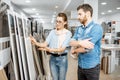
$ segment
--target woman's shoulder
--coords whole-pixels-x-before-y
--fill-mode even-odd
[[[69,32],[71,31],[67,29],[63,29],[65,30],[64,31]]]
[[[67,29],[65,29],[65,30],[67,34],[71,34],[71,31]]]

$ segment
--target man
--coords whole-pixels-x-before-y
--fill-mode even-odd
[[[91,6],[88,4],[84,4],[77,7],[79,8],[77,8],[78,14],[78,19],[82,25],[78,27],[77,28],[71,41],[70,44],[73,47],[77,47],[73,49],[72,49],[71,53],[73,54],[77,53],[78,55],[78,80],[99,80],[100,68],[100,48],[102,36],[103,31],[101,26],[100,25],[95,23],[92,19],[93,10]]]

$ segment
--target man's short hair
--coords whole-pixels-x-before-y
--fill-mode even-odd
[[[93,12],[93,7],[92,9],[91,5],[87,4],[81,4],[83,5],[79,5],[77,8],[77,12],[79,9],[83,9],[84,12],[90,11],[91,15],[92,18]]]

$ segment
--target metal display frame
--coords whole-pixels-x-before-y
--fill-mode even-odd
[[[28,68],[29,75],[27,76],[29,76],[29,80],[35,80],[37,78],[37,74],[35,70],[34,60],[33,55],[32,47],[31,42],[29,36],[31,32],[32,31],[28,29],[32,29],[30,27],[30,25],[27,25],[30,23],[28,19],[27,18],[26,19],[24,15],[24,19],[22,16],[23,23],[24,21],[23,27],[23,31],[24,41],[26,52],[26,56]]]
[[[21,71],[23,74],[23,80],[29,80],[28,73],[28,69],[26,55],[26,51],[25,46],[24,35],[23,28],[24,24],[23,26],[24,23],[22,17],[18,14],[16,14],[17,26],[18,35],[19,43],[20,48],[19,46],[21,54],[20,57],[21,55],[22,67],[22,71]]]
[[[18,52],[17,47],[16,37],[15,34],[16,36],[15,30],[15,26],[14,15],[12,11],[7,10],[8,18],[9,28],[10,40],[10,44],[12,52],[13,61],[14,67],[15,76],[16,80],[20,80],[21,79],[20,76],[19,64],[18,55],[17,50]],[[13,25],[14,25],[12,28],[11,23],[12,25],[10,15],[13,17],[13,23],[14,21]],[[14,32],[12,31],[14,28]]]

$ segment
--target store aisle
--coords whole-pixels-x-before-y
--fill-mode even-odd
[[[77,64],[78,64],[77,60],[73,59],[70,55],[69,53],[68,55],[68,70],[66,80],[77,80]]]

